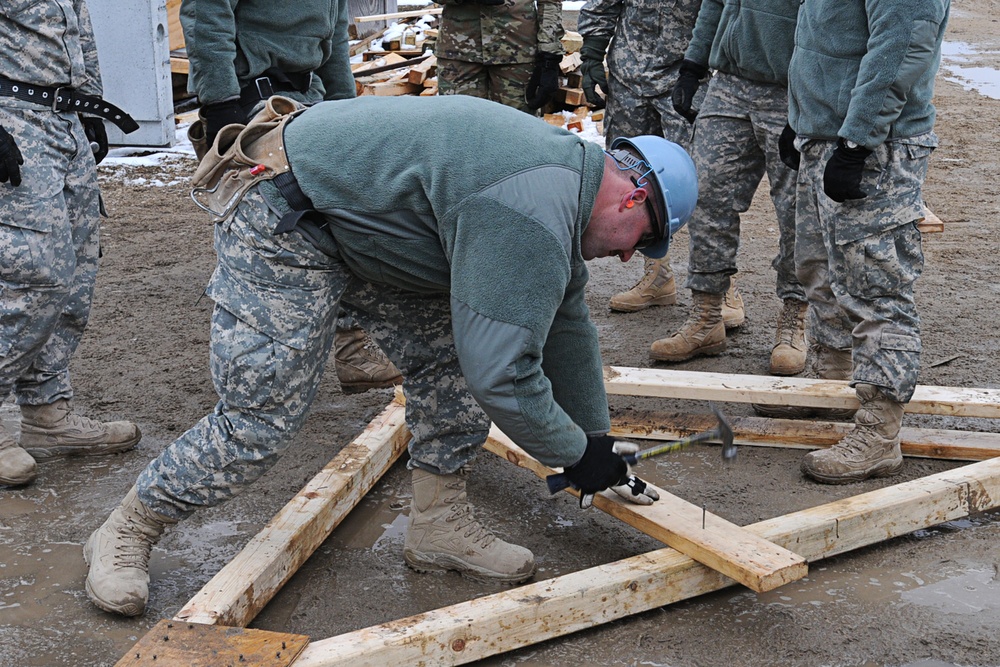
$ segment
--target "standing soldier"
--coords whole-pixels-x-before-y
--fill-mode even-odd
[[[20,445],[0,426],[0,484],[23,485],[37,477],[36,460],[118,452],[134,448],[141,436],[139,429],[128,421],[102,423],[73,413],[70,401],[73,396],[68,367],[88,321],[98,266],[101,205],[95,166],[108,154],[108,143],[102,117],[112,121],[127,133],[139,129],[134,120],[120,109],[100,99],[102,92],[97,53],[85,0],[39,0],[35,2],[5,3],[0,14],[0,208],[4,212],[0,224],[0,401],[13,391],[22,413]]]

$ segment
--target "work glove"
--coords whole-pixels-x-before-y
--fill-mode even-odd
[[[794,130],[787,123],[780,135],[778,143],[779,156],[782,162],[789,168],[798,171],[800,163],[800,154],[794,145],[796,134]]]
[[[95,157],[96,164],[100,164],[107,155],[109,150],[106,128],[102,119],[98,117],[85,117],[81,116],[81,121]]]
[[[658,494],[643,481],[630,473],[629,467],[622,456],[636,453],[639,447],[633,443],[618,441],[607,435],[600,436],[588,436],[587,447],[581,460],[575,464],[564,469],[564,473],[574,487],[580,490],[580,507],[585,510],[592,505],[594,494],[609,488],[622,497],[635,504],[648,505],[659,499]]]
[[[548,103],[558,89],[559,85],[560,65],[563,57],[559,54],[539,52],[536,57],[535,67],[526,88],[525,95],[525,100],[528,106],[533,109],[538,109]]]
[[[672,91],[671,99],[675,111],[691,123],[695,121],[698,112],[692,109],[693,100],[701,84],[701,80],[707,76],[708,68],[693,61],[685,59],[681,65],[678,79]]]
[[[605,97],[610,92],[604,64],[605,54],[609,42],[608,38],[587,36],[583,40],[583,45],[580,51],[581,59],[582,86],[588,103],[598,109],[605,107],[606,101],[595,89],[599,86]]]
[[[866,198],[867,194],[860,186],[863,174],[865,161],[872,151],[862,146],[850,148],[842,137],[838,143],[824,170],[824,192],[833,200],[839,203],[846,201]]]
[[[20,165],[24,164],[23,157],[13,137],[0,125],[0,182],[10,182],[11,186],[18,187],[21,183]]]
[[[203,105],[199,113],[204,120],[207,146],[211,147],[221,129],[230,124],[244,124],[247,119],[237,99]]]

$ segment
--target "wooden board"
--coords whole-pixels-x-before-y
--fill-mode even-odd
[[[419,84],[423,85],[427,79],[435,76],[437,59],[434,55],[429,55],[426,59],[412,67],[408,74],[408,81],[413,84]]]
[[[924,217],[917,221],[918,229],[923,233],[940,233],[944,231],[944,222],[928,208],[925,207],[924,212]]]
[[[606,366],[604,370],[605,387],[609,394],[700,400],[707,400],[818,407],[855,408],[859,405],[853,388],[845,381],[821,380],[793,377],[781,377]],[[905,412],[912,413],[973,417],[1000,418],[1000,389],[982,388],[965,388],[918,385],[910,402],[905,405]]]
[[[311,642],[294,667],[414,665],[451,665],[464,664],[589,628],[733,585],[733,581],[675,550],[668,548],[637,556],[334,637]],[[796,551],[814,561],[1000,506],[1000,459],[993,459],[754,524],[745,528],[764,539]]]
[[[361,16],[354,17],[355,23],[362,23],[372,21],[378,21],[395,19],[400,18],[412,18],[421,17],[427,15],[439,15],[444,10],[440,7],[417,10]]]
[[[359,95],[391,96],[408,95],[414,94],[419,95],[424,89],[423,84],[412,84],[405,80],[398,81],[390,81],[367,84],[364,84]]]
[[[610,490],[595,497],[594,506],[722,573],[758,592],[765,592],[806,576],[807,568],[804,558],[777,546],[723,519],[658,488],[660,501],[645,507],[629,503]],[[540,463],[518,447],[504,434],[494,427],[485,445],[486,449],[544,478],[555,471]]]
[[[286,667],[292,664],[310,641],[307,636],[252,629],[236,628],[161,620],[121,659],[117,662],[115,667],[220,667],[245,665],[259,667]]]
[[[185,40],[179,17],[179,13],[181,0],[167,0],[166,4],[167,18],[167,25],[169,44],[169,50],[172,51],[185,48]]]

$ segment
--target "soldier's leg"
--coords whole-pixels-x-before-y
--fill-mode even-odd
[[[494,65],[486,68],[488,73],[490,92],[489,98],[500,103],[536,116],[540,112],[530,108],[525,101],[525,91],[531,76],[534,67],[534,63],[519,63],[504,65]]]
[[[438,58],[437,63],[438,93],[442,95],[461,94],[483,98],[489,98],[489,91],[488,76],[485,67],[478,63]]]

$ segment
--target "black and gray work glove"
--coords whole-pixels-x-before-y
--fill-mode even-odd
[[[247,119],[237,99],[204,105],[199,112],[205,123],[206,139],[208,146],[212,146],[220,130],[230,124],[245,124]]]
[[[865,161],[872,151],[862,146],[848,147],[847,143],[842,137],[827,163],[824,173],[824,192],[833,200],[839,203],[849,200],[863,199],[869,195],[860,187],[863,175]]]
[[[109,147],[107,134],[103,119],[96,117],[85,117],[81,116],[81,121],[94,154],[96,164],[100,164],[107,155],[109,151]]]
[[[21,184],[21,179],[20,166],[24,164],[23,157],[13,137],[0,125],[0,182],[10,182],[11,186],[16,187]]]
[[[639,478],[631,474],[628,465],[622,456],[638,452],[638,446],[633,443],[622,441],[617,441],[609,435],[588,436],[587,447],[581,460],[574,465],[564,468],[564,473],[574,487],[580,490],[580,507],[585,510],[592,505],[594,494],[609,488],[622,497],[635,504],[648,505],[659,499],[658,493]]]
[[[797,135],[787,122],[779,137],[778,145],[779,157],[784,164],[789,168],[797,171],[799,169],[801,156],[799,151],[795,148],[794,143]]]
[[[562,60],[562,55],[549,53],[539,52],[536,57],[534,69],[525,91],[525,100],[528,106],[533,109],[539,109],[549,102],[559,87],[560,64]]]
[[[693,102],[702,80],[708,75],[708,68],[693,61],[685,59],[681,65],[678,79],[672,91],[671,100],[675,111],[691,123],[695,121],[698,111],[692,109]]]
[[[597,109],[604,108],[606,103],[604,98],[609,94],[609,87],[604,62],[606,50],[609,43],[609,38],[588,36],[583,38],[583,45],[580,51],[581,59],[582,86],[587,102]],[[604,97],[596,91],[599,86]]]

